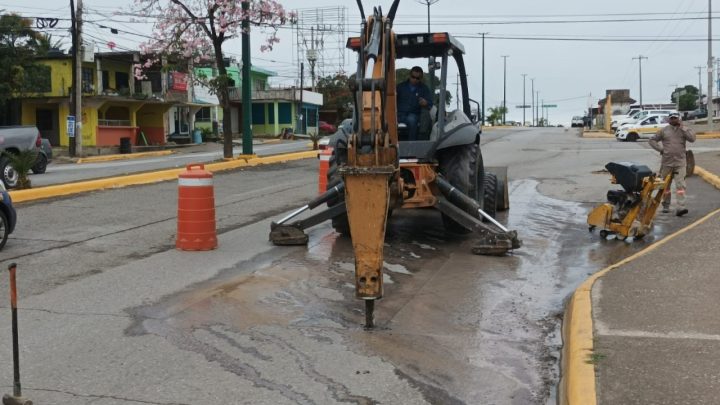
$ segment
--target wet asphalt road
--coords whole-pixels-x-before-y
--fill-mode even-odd
[[[363,330],[363,303],[354,299],[352,251],[349,240],[335,234],[327,223],[311,229],[309,247],[274,247],[267,242],[269,223],[314,194],[317,162],[311,160],[221,174],[215,176],[220,248],[208,253],[174,251],[176,184],[170,183],[101,192],[20,206],[21,225],[0,255],[2,262],[17,261],[20,274],[24,393],[37,403],[54,404],[195,404],[199,403],[276,404],[382,403],[393,404],[553,404],[558,373],[561,316],[564,299],[590,274],[637,251],[644,246],[720,206],[714,190],[697,178],[689,178],[689,217],[659,216],[653,234],[633,244],[603,240],[587,231],[585,220],[589,208],[603,200],[610,183],[607,174],[597,173],[610,160],[620,157],[655,166],[658,157],[644,145],[578,138],[573,131],[558,129],[522,129],[496,133],[483,148],[486,165],[510,165],[511,210],[499,217],[524,240],[524,247],[508,257],[484,257],[470,254],[473,239],[444,233],[439,214],[431,210],[395,212],[388,226],[385,250],[385,296],[376,306],[376,330]],[[0,332],[0,364],[9,364],[9,327]],[[9,393],[13,370],[1,367],[0,388]],[[716,149],[720,144],[705,140],[696,147]],[[0,312],[0,325],[10,322],[6,311]],[[7,291],[6,281],[0,277],[0,291]]]

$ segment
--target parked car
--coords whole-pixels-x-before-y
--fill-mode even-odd
[[[579,116],[573,116],[571,122],[571,127],[584,127],[584,124],[583,117]]]
[[[331,145],[335,136],[339,133],[343,134],[348,137],[352,132],[352,119],[344,119],[337,128],[336,132],[332,135],[325,136],[319,140],[319,149],[323,150],[334,146],[334,144]]]
[[[40,147],[36,163],[31,169],[34,174],[42,174],[46,172],[47,167],[48,163],[52,160],[52,148],[50,143],[48,139],[42,138]]]
[[[0,182],[0,251],[4,247],[10,234],[12,233],[15,227],[17,218],[15,209],[13,207],[11,198],[4,185],[3,182]]]
[[[318,126],[319,131],[322,133],[331,134],[336,132],[336,128],[335,126],[324,121],[319,121]]]
[[[677,111],[669,109],[667,110],[661,110],[645,110],[639,111],[627,118],[622,120],[618,121],[616,128],[621,128],[625,124],[634,124],[639,122],[645,118],[654,115],[668,115],[671,113],[677,113]]]
[[[690,120],[698,119],[703,118],[707,118],[707,110],[703,109],[697,109],[687,113],[687,115],[685,119]]]
[[[625,125],[616,131],[616,136],[617,140],[634,142],[642,138],[646,139],[651,137],[661,128],[669,124],[668,115],[654,115],[645,118],[635,124],[629,125]]]
[[[7,154],[17,154],[19,151],[30,150],[38,151],[41,146],[41,135],[37,128],[33,126],[8,126],[6,127],[0,127],[0,177],[6,188],[12,188],[17,185],[18,177],[17,173],[11,164]]]

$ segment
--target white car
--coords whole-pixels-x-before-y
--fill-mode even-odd
[[[661,128],[668,125],[669,120],[667,115],[653,115],[645,118],[635,124],[623,125],[623,127],[619,128],[615,135],[617,140],[635,142],[639,139],[649,139]]]
[[[583,117],[577,116],[573,116],[571,122],[571,127],[584,127],[584,124]]]
[[[638,123],[645,118],[654,115],[668,115],[671,113],[677,113],[677,110],[643,110],[637,112],[633,115],[629,117],[619,121],[616,128],[621,128],[625,124],[633,124]]]
[[[637,108],[636,108],[629,110],[627,114],[612,115],[611,120],[611,128],[612,130],[616,130],[619,125],[617,124],[621,121],[633,116],[641,110]]]

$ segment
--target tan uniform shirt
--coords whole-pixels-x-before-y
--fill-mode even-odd
[[[661,129],[650,139],[649,144],[652,148],[662,153],[661,165],[669,167],[679,167],[686,166],[686,142],[695,142],[696,136],[693,130],[682,125],[678,126],[668,125]]]

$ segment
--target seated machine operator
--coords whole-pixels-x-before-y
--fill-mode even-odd
[[[408,140],[413,141],[418,140],[418,130],[421,114],[425,113],[429,115],[429,110],[432,106],[432,96],[429,89],[423,82],[423,72],[422,68],[418,66],[414,66],[411,70],[408,80],[397,85],[397,106],[398,122],[407,124],[409,136]]]

